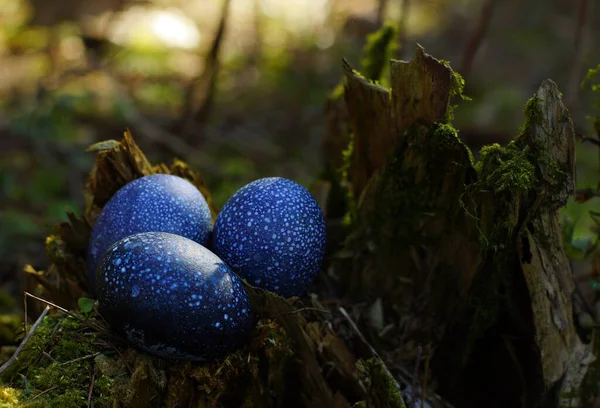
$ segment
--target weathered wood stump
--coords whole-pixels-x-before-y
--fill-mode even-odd
[[[393,360],[413,368],[420,345],[434,351],[430,363],[435,389],[458,407],[542,407],[579,406],[577,394],[591,351],[581,343],[574,329],[572,309],[573,278],[562,243],[561,228],[557,211],[574,191],[574,129],[555,83],[546,79],[525,108],[526,119],[516,138],[506,146],[485,146],[477,163],[450,123],[453,101],[461,92],[462,80],[447,64],[434,59],[418,47],[412,62],[391,61],[391,89],[370,82],[346,64],[346,84],[344,94],[352,135],[345,135],[350,146],[344,180],[350,188],[351,231],[333,267],[346,297],[354,301],[381,302],[385,324],[394,328],[385,338],[372,334],[383,350],[393,350]],[[330,151],[331,161],[338,160],[339,152]],[[329,137],[339,141],[344,135],[330,133]]]

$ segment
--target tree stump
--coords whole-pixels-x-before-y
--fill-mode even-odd
[[[413,368],[421,345],[432,350],[431,368],[434,388],[457,407],[579,407],[578,390],[592,351],[580,342],[574,328],[572,308],[573,278],[563,246],[558,211],[574,191],[574,126],[555,83],[546,79],[525,108],[526,120],[515,139],[506,146],[493,145],[483,148],[477,164],[451,124],[452,101],[461,95],[462,80],[446,63],[436,60],[418,47],[412,62],[391,60],[391,89],[376,85],[346,65],[346,82],[344,93],[352,134],[347,138],[352,148],[346,171],[354,211],[351,232],[332,267],[348,300],[381,303],[386,325],[392,325],[391,341],[381,340],[375,332],[372,336],[384,350],[393,350],[394,361]]]

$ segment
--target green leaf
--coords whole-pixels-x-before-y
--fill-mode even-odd
[[[83,297],[78,299],[78,303],[80,310],[84,313],[88,313],[92,311],[93,309],[94,301],[95,300]]]

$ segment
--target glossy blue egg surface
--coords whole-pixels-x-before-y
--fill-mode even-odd
[[[212,217],[206,200],[197,188],[187,180],[176,176],[163,174],[155,174],[136,179],[123,187],[108,201],[94,225],[89,242],[86,260],[91,294],[95,293],[95,275],[99,260],[107,249],[113,244],[121,239],[134,234],[145,232],[164,232],[176,234],[192,240],[202,245],[206,244],[212,229]]]
[[[222,356],[230,352],[248,340],[253,328],[253,315],[248,294],[241,281],[222,260],[209,250],[193,241],[177,235],[159,232],[151,232],[130,236],[117,242],[106,252],[99,265],[96,283],[100,313],[115,331],[142,350],[160,357],[198,361]]]
[[[314,279],[320,268],[324,255],[326,240],[326,229],[324,217],[320,207],[309,191],[296,182],[282,178],[274,177],[256,180],[237,191],[225,204],[216,219],[211,240],[211,249],[237,273],[251,284],[271,291],[285,297],[303,295]]]

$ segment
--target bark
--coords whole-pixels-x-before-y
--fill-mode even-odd
[[[450,124],[452,97],[459,94],[460,79],[449,66],[428,55],[419,47],[412,62],[391,61],[391,90],[375,85],[347,66],[344,96],[353,133],[353,149],[347,176],[355,201],[355,222],[334,266],[348,299],[373,303],[381,300],[386,324],[395,324],[394,358],[410,368],[417,358],[419,344],[431,345],[435,350],[431,365],[438,391],[458,407],[542,407],[579,406],[578,391],[592,351],[581,343],[575,331],[572,310],[573,278],[562,243],[561,227],[557,211],[574,191],[574,129],[555,83],[546,79],[525,108],[526,120],[516,138],[505,147],[494,145],[484,148],[477,164]]]

